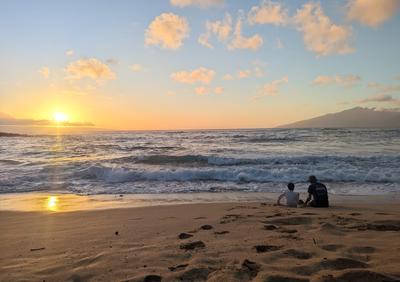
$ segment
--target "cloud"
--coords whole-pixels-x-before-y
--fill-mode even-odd
[[[74,62],[70,63],[66,69],[68,75],[67,79],[81,79],[86,77],[90,78],[94,80],[108,80],[115,79],[116,77],[115,73],[112,72],[108,65],[105,64],[99,60],[94,58],[87,59],[81,59]]]
[[[388,85],[377,83],[369,83],[368,86],[368,88],[372,88],[377,90],[376,91],[380,94],[386,94],[399,92],[400,94],[400,85]]]
[[[330,18],[325,15],[320,5],[316,3],[306,3],[297,12],[293,19],[297,29],[303,33],[304,42],[307,48],[315,53],[319,56],[324,56],[332,54],[346,54],[354,51],[354,49],[349,46],[349,39],[351,35],[351,28],[333,24],[330,19]]]
[[[224,88],[219,86],[214,88],[214,93],[217,95],[219,95],[223,93],[224,92]]]
[[[143,71],[143,66],[140,64],[134,64],[130,66],[130,69],[134,72],[139,72]]]
[[[189,25],[186,18],[177,15],[172,13],[162,13],[153,20],[148,27],[145,32],[145,45],[158,45],[166,49],[177,49],[181,47],[185,38],[188,37],[189,31]]]
[[[320,75],[315,78],[312,83],[315,85],[323,85],[336,84],[349,87],[354,85],[360,81],[361,81],[361,77],[357,75],[351,74],[347,75],[342,75],[328,76]]]
[[[191,84],[198,83],[209,84],[213,79],[215,75],[215,71],[204,67],[199,68],[192,71],[182,71],[176,72],[171,74],[171,79],[181,83]]]
[[[240,79],[242,78],[246,78],[250,76],[251,75],[251,71],[249,70],[239,70],[238,73],[237,77]]]
[[[50,71],[48,67],[42,67],[42,68],[38,70],[38,71],[43,77],[47,79],[49,76],[50,75]]]
[[[213,48],[213,45],[209,42],[211,35],[215,35],[219,41],[224,42],[228,39],[231,33],[232,29],[232,18],[230,14],[226,12],[224,19],[221,21],[207,21],[206,24],[206,32],[200,35],[198,39],[198,41],[200,44],[209,48]]]
[[[347,15],[348,19],[352,20],[371,27],[376,27],[380,25],[392,17],[400,6],[400,0],[349,0],[347,7]]]
[[[243,15],[241,14],[237,17],[235,28],[233,28],[233,24],[232,17],[229,13],[226,13],[222,21],[207,21],[205,25],[206,25],[206,29],[205,33],[201,34],[198,39],[198,42],[202,45],[209,48],[215,47],[210,43],[210,38],[214,36],[221,42],[225,44],[229,50],[237,49],[247,49],[256,50],[263,44],[263,40],[261,36],[257,34],[249,37],[242,36]]]
[[[198,95],[207,95],[209,90],[205,87],[203,86],[199,86],[201,87],[196,87],[195,89],[195,93]]]
[[[274,2],[270,0],[263,0],[259,6],[253,6],[248,14],[248,22],[251,24],[264,24],[281,25],[285,25],[288,21],[288,11],[279,3]]]
[[[90,127],[94,126],[94,124],[90,122],[69,122],[55,123],[55,122],[51,120],[41,119],[43,120],[25,119],[18,119],[10,117],[0,117],[0,126],[59,126],[80,127]]]
[[[230,74],[225,74],[223,78],[224,80],[229,81],[233,80],[234,79],[232,75]]]
[[[286,84],[289,82],[288,77],[289,76],[285,76],[280,79],[276,80],[275,80],[270,83],[266,84],[257,92],[259,92],[255,97],[254,95],[253,99],[258,99],[267,96],[274,96],[278,95],[280,91],[279,87],[284,84]]]
[[[70,49],[66,51],[65,54],[67,56],[73,56],[74,54],[74,50]]]
[[[203,8],[206,8],[214,6],[221,6],[224,4],[224,0],[170,0],[170,4],[174,6],[180,7],[195,6]]]
[[[261,36],[257,34],[254,35],[249,37],[246,37],[242,35],[242,23],[243,19],[240,15],[237,20],[233,37],[232,41],[228,44],[228,49],[232,50],[235,49],[245,49],[256,50],[263,45],[263,40]]]
[[[377,102],[388,103],[388,102],[396,105],[400,105],[400,99],[396,98],[393,97],[393,96],[385,94],[379,94],[372,96],[358,101],[358,102],[363,103]]]

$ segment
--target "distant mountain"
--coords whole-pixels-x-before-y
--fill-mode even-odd
[[[29,135],[23,134],[9,133],[7,132],[0,132],[0,137],[26,137]]]
[[[373,109],[358,107],[335,113],[332,113],[313,118],[279,126],[279,128],[400,128],[400,112],[392,111],[381,111]]]

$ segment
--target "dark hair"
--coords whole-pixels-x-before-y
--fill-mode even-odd
[[[316,183],[317,182],[317,178],[313,175],[310,175],[308,180],[309,180],[310,183]]]
[[[295,187],[295,185],[294,184],[290,182],[290,184],[289,182],[287,186],[289,190],[293,191]]]

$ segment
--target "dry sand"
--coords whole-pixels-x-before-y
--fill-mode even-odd
[[[371,201],[349,201],[337,202],[329,209],[275,207],[272,202],[191,204],[67,212],[28,212],[0,211],[0,281],[270,281],[400,281],[400,208],[398,199],[371,206]]]

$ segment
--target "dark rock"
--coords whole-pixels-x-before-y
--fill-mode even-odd
[[[160,282],[162,281],[162,277],[158,275],[148,275],[144,278],[143,282]]]
[[[206,225],[201,226],[201,229],[205,230],[209,230],[213,229],[213,226],[209,225],[206,224]]]
[[[264,229],[267,230],[274,230],[278,228],[277,226],[270,224],[266,224],[268,225],[264,225]]]
[[[281,249],[281,247],[280,246],[266,245],[257,245],[253,247],[256,249],[257,253],[261,253],[265,252],[274,251]]]
[[[117,231],[116,230],[115,235],[119,235],[119,232]]]
[[[180,265],[168,267],[169,270],[172,271],[177,271],[185,268],[189,265],[187,264],[180,264]]]
[[[217,235],[221,235],[231,233],[228,231],[215,231],[214,234]]]
[[[184,272],[179,278],[180,281],[190,282],[195,281],[206,281],[208,277],[208,276],[212,271],[211,269],[207,268],[193,268],[189,270]]]
[[[242,264],[242,270],[243,270],[249,273],[250,277],[256,277],[260,269],[260,265],[255,262],[251,261],[247,259],[245,259]]]
[[[180,233],[178,236],[179,239],[186,239],[194,236],[192,234],[184,233]]]
[[[180,248],[186,250],[192,250],[196,249],[205,248],[205,244],[201,241],[193,241],[195,242],[191,242],[183,244],[180,245]]]

